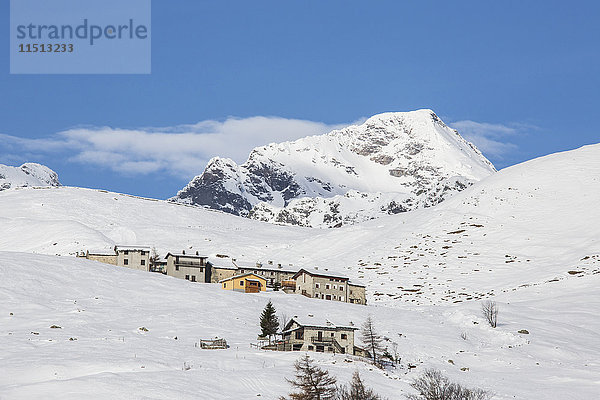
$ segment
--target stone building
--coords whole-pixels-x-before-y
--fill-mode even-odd
[[[106,249],[102,250],[88,250],[83,254],[79,254],[76,256],[108,264],[120,266],[143,271],[149,271],[150,263],[150,247],[144,246],[133,246],[117,245],[111,250]]]
[[[281,264],[274,264],[273,261],[268,261],[267,264],[258,263],[248,263],[240,262],[232,258],[232,264],[236,266],[239,274],[249,273],[253,273],[266,279],[267,283],[267,287],[276,287],[274,286],[282,287],[282,282],[291,279],[296,274],[297,270],[292,270],[289,266],[285,267]]]
[[[173,253],[169,252],[165,257],[167,261],[166,271],[166,275],[188,280],[192,282],[211,282],[211,270],[207,256],[200,256],[197,251],[195,254],[186,254],[184,250],[180,253]]]
[[[358,328],[351,324],[347,325],[337,325],[328,320],[320,321],[313,317],[299,318],[295,315],[286,325],[282,332],[282,341],[277,344],[278,350],[291,351],[307,351],[324,352],[346,354],[354,354],[354,333]]]
[[[118,245],[114,247],[117,255],[117,265],[133,269],[145,271],[149,271],[150,267],[150,247],[142,246],[126,246]]]
[[[311,269],[306,269],[302,268],[292,277],[296,282],[296,288],[295,293],[301,294],[308,297],[336,301],[360,304],[366,304],[366,297],[364,285],[350,282],[348,277],[338,274],[330,272],[326,269],[321,270],[317,268]]]

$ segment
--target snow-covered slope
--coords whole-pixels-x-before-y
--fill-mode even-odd
[[[202,175],[196,177],[171,200],[187,204],[204,205],[231,213],[265,221],[316,227],[336,227],[436,204],[495,171],[491,163],[471,144],[466,141],[454,130],[445,125],[431,109],[402,113],[386,113],[373,116],[361,125],[354,125],[319,136],[311,136],[294,141],[268,145],[254,149],[245,163],[238,166],[233,160],[216,157],[211,160]]]
[[[495,400],[541,398],[585,400],[597,398],[600,369],[600,319],[596,318],[600,300],[598,275],[554,283],[550,286],[524,289],[518,293],[499,294],[496,299],[500,305],[499,327],[491,329],[479,315],[479,303],[395,308],[364,306],[318,300],[276,292],[245,294],[221,290],[218,285],[201,284],[74,258],[4,252],[0,252],[0,344],[1,353],[0,396],[3,400],[30,399],[192,399],[213,400],[276,399],[292,389],[284,379],[293,376],[293,363],[301,354],[294,352],[269,352],[250,347],[260,330],[258,322],[260,313],[269,298],[279,312],[314,319],[328,318],[339,323],[361,324],[368,314],[372,316],[379,332],[397,344],[403,365],[397,370],[381,371],[358,359],[343,355],[310,353],[320,366],[330,371],[342,383],[348,382],[353,372],[358,369],[367,384],[389,399],[400,399],[412,391],[408,383],[426,368],[439,368],[454,381],[495,392]],[[225,338],[230,346],[227,350],[200,350],[194,343],[216,336]],[[410,373],[407,364],[417,366]]]
[[[14,167],[0,164],[0,191],[16,187],[21,187],[34,186],[38,187],[51,186],[60,186],[60,183],[58,179],[58,174],[46,166],[34,163],[26,163],[18,167]]]
[[[298,266],[325,266],[366,283],[369,302],[394,305],[399,303],[434,304],[469,301],[523,289],[528,286],[541,286],[594,274],[600,269],[600,214],[596,211],[600,200],[600,144],[540,158],[500,171],[437,206],[391,216],[334,230],[324,230],[267,224],[211,210],[87,189],[66,188],[10,190],[0,193],[0,250],[69,254],[85,249],[108,248],[117,243],[154,245],[162,252],[193,247],[207,254],[223,254],[247,260],[273,261]]]

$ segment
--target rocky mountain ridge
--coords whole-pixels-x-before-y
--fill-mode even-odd
[[[49,168],[43,165],[35,163],[26,163],[18,167],[14,167],[0,164],[0,191],[18,187],[22,187],[37,186],[41,187],[48,186],[60,186],[58,174]]]
[[[494,167],[475,146],[463,139],[458,132],[450,128],[431,110],[419,110],[411,112],[385,113],[373,116],[360,125],[354,125],[322,135],[305,137],[292,142],[274,143],[253,149],[246,162],[240,165],[230,159],[217,157],[211,159],[203,173],[196,177],[170,201],[206,206],[234,214],[264,221],[314,227],[335,227],[437,204],[473,183],[495,172]]]

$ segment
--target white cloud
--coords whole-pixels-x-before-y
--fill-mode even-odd
[[[214,156],[229,157],[239,163],[244,162],[252,148],[274,142],[292,140],[306,136],[322,134],[349,124],[332,125],[314,121],[258,116],[248,118],[229,118],[224,121],[206,120],[195,124],[161,128],[124,129],[105,127],[77,128],[57,133],[48,138],[30,139],[0,134],[0,141],[13,152],[30,152],[42,154],[65,154],[70,161],[100,166],[120,173],[133,174],[144,174],[162,171],[186,178],[201,173],[209,159]]]
[[[484,153],[489,156],[499,158],[517,149],[517,145],[511,142],[511,137],[514,137],[528,129],[537,129],[537,127],[521,124],[496,124],[466,120],[451,122],[450,126],[455,129],[467,140],[473,143]]]

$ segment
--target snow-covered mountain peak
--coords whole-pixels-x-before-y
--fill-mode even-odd
[[[493,165],[471,144],[465,140],[454,130],[445,125],[432,110],[425,109],[409,112],[389,112],[373,116],[360,125],[353,125],[322,135],[310,136],[293,141],[271,144],[253,149],[245,163],[239,166],[233,160],[216,158],[211,160],[203,174],[195,178],[172,200],[209,207],[270,222],[289,223],[307,226],[330,227],[371,219],[383,214],[395,213],[436,204],[450,195],[495,172]]]
[[[58,174],[49,168],[43,165],[35,163],[26,163],[18,167],[14,167],[0,164],[0,190],[4,190],[16,187],[39,186],[60,186]]]

